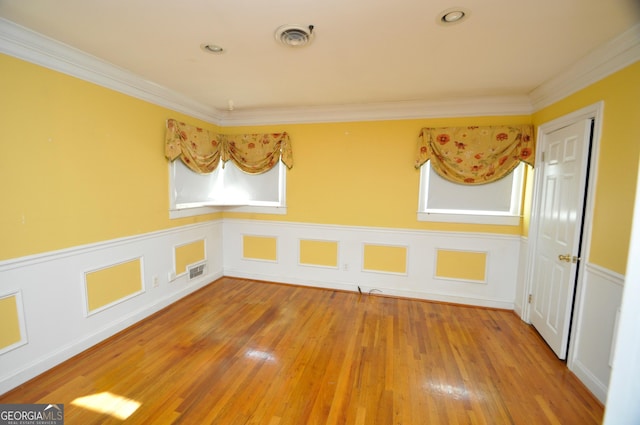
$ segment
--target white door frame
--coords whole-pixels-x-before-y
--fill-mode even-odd
[[[580,301],[583,296],[583,281],[585,274],[585,268],[589,260],[595,196],[595,185],[597,178],[599,151],[603,116],[604,102],[601,101],[583,108],[538,126],[537,137],[537,147],[540,147],[544,135],[585,119],[594,119],[591,147],[588,160],[590,169],[587,182],[586,201],[583,213],[584,219],[583,233],[580,246],[581,260],[578,265],[575,295],[576,302],[573,309],[570,333],[575,336],[576,332],[575,326],[578,322]],[[533,288],[533,275],[536,247],[538,241],[539,219],[538,210],[541,202],[542,180],[542,173],[535,172],[534,177],[533,195],[529,233],[524,295],[522,313],[522,318],[525,322],[530,323],[530,315],[531,305],[527,302]],[[570,337],[567,358],[568,368],[572,368],[574,355],[572,347],[575,339]],[[542,153],[541,149],[536,149],[536,163],[542,163]]]

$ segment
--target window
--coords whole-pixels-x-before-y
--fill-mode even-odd
[[[233,209],[234,211],[279,214],[286,214],[285,194],[286,182],[286,168],[281,161],[269,171],[261,174],[249,174],[242,171],[231,161],[226,162],[223,168],[221,163],[211,174],[197,174],[184,165],[180,160],[170,161],[170,218],[176,218],[204,214],[219,211],[223,209]]]
[[[523,184],[524,164],[520,164],[507,176],[497,181],[481,185],[464,185],[451,182],[437,175],[430,167],[430,162],[426,162],[421,168],[418,220],[425,221],[515,225],[519,223]]]

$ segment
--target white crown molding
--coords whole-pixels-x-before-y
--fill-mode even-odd
[[[537,111],[554,103],[606,77],[640,60],[640,24],[637,24],[622,34],[599,47],[564,71],[533,90],[529,95],[533,106],[533,110]]]
[[[0,17],[0,52],[131,96],[220,126],[232,126],[365,121],[479,116],[528,115],[549,105],[631,64],[640,59],[640,23],[598,49],[556,77],[544,83],[528,95],[482,97],[433,101],[413,101],[282,108],[271,108],[229,111],[212,108],[84,52],[30,30]]]
[[[115,66],[101,59],[16,24],[0,17],[0,52],[21,59],[131,96],[215,124],[219,115],[218,111],[171,90],[154,83],[121,68]]]
[[[0,52],[57,71],[76,77],[157,105],[169,108],[220,126],[232,126],[274,124],[361,121],[439,117],[506,115],[530,114],[532,110],[528,96],[475,98],[438,101],[415,101],[312,107],[270,108],[241,111],[227,111],[209,107],[91,55],[0,17]]]
[[[532,107],[528,96],[524,96],[483,97],[433,101],[408,101],[309,107],[271,108],[248,110],[242,110],[224,111],[219,124],[223,126],[232,126],[278,124],[370,121],[475,116],[510,115],[527,115],[532,113]]]

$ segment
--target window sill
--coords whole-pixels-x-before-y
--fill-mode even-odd
[[[438,222],[453,223],[476,224],[502,225],[515,226],[520,224],[520,216],[504,215],[465,214],[437,213],[419,212],[417,214],[417,220],[423,222]]]
[[[237,212],[244,213],[267,214],[287,215],[287,207],[273,206],[224,205],[213,205],[211,206],[187,207],[176,209],[170,209],[169,212],[170,219],[175,219],[215,213],[220,212]]]

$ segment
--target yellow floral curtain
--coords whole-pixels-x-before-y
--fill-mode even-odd
[[[533,166],[535,155],[535,142],[533,136],[533,127],[529,125],[517,126],[479,126],[435,128],[423,128],[418,138],[418,150],[415,165],[417,169],[431,159],[431,166],[438,175],[452,182],[475,185],[496,181],[506,176],[522,161]]]
[[[173,119],[168,119],[165,140],[165,156],[172,161],[180,157],[186,166],[196,173],[205,174],[213,172],[222,158],[223,163],[230,160],[234,162],[239,168],[248,173],[255,174],[263,173],[274,167],[280,159],[290,169],[293,165],[291,142],[287,133],[226,135],[213,133],[201,128],[189,125]]]
[[[262,134],[220,135],[218,137],[224,147],[223,156],[222,158],[224,162],[231,160],[242,170],[248,173],[255,174],[266,172],[275,166],[280,159],[290,169],[293,164],[292,151],[289,137],[287,133],[268,133]]]
[[[167,122],[167,128],[165,138],[165,156],[172,161],[180,157],[184,164],[193,171],[197,173],[204,174],[213,172],[216,168],[219,162],[221,155],[221,150],[215,134],[204,129],[186,124],[170,118]]]

